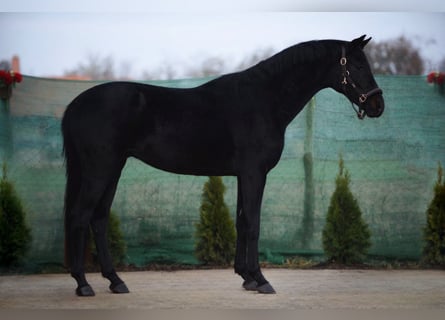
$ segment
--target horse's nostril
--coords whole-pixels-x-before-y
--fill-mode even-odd
[[[381,103],[379,105],[378,103],[378,108],[377,108],[379,116],[380,115],[383,113],[384,109],[384,105],[385,104]]]
[[[383,98],[379,96],[380,97],[376,97],[378,98],[374,100],[374,109],[378,115],[382,114],[384,110],[384,103]]]

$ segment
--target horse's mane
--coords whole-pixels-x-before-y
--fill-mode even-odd
[[[290,47],[279,52],[267,59],[260,62],[249,70],[251,71],[265,73],[269,75],[279,73],[290,67],[300,65],[302,66],[311,64],[322,60],[331,61],[331,59],[339,59],[341,41],[335,40],[312,40],[314,41],[303,42]]]
[[[312,62],[318,62],[331,63],[340,59],[341,51],[341,45],[346,41],[334,40],[312,40],[294,45],[283,50],[245,70],[224,75],[208,82],[203,86],[211,85],[215,83],[219,83],[222,79],[233,79],[233,77],[240,79],[256,80],[261,79],[269,79],[276,77],[283,77],[283,73],[291,72],[295,72],[297,66],[298,72],[304,72],[304,68],[312,68]]]

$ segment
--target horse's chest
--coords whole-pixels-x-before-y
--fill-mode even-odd
[[[280,134],[280,132],[272,130],[259,130],[257,131],[251,131],[244,136],[240,136],[235,140],[236,154],[239,159],[238,163],[247,163],[252,166],[259,166],[264,167],[268,170],[272,169],[278,162],[282,153],[284,145],[284,134]]]

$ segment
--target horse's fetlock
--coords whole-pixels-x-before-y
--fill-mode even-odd
[[[253,279],[257,282],[259,286],[260,286],[268,282],[263,275],[259,269],[257,270],[249,273],[251,278]]]

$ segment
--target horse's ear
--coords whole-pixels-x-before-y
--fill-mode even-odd
[[[366,35],[362,35],[362,36],[356,39],[352,40],[351,44],[353,48],[359,47],[359,48],[363,49],[366,45],[372,38],[372,37],[367,38],[369,39],[365,39],[366,37]]]

